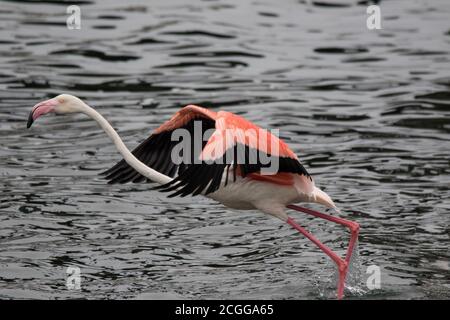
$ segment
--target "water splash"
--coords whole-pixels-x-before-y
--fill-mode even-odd
[[[357,240],[353,249],[351,258],[349,263],[349,267],[345,283],[345,294],[348,296],[360,296],[365,294],[366,292],[363,285],[363,278],[361,258],[359,254],[359,241]],[[337,278],[337,268],[335,268],[335,275]]]
[[[359,253],[359,242],[356,240],[353,250],[345,283],[345,291],[344,293],[346,297],[361,296],[365,294],[366,292],[363,285],[363,276],[361,259]],[[315,275],[315,286],[318,290],[318,294],[321,298],[328,299],[336,299],[337,287],[339,276],[337,265],[332,260],[327,258],[324,270],[328,270],[333,269],[333,272],[326,275]]]
[[[334,276],[332,275],[323,276],[316,274],[314,278],[314,287],[317,288],[317,294],[320,298],[325,299],[335,299],[336,297],[336,284],[337,282],[333,280]],[[325,269],[329,270],[329,265]]]

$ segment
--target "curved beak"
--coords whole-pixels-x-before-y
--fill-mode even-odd
[[[58,103],[58,101],[54,98],[52,99],[46,100],[39,103],[34,106],[28,117],[27,126],[27,128],[30,128],[35,120],[42,115],[52,112]]]
[[[27,128],[30,128],[34,121],[33,116],[33,110],[32,110],[29,115],[28,118],[27,124]]]

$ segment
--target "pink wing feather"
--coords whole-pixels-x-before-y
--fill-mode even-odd
[[[237,143],[239,143],[273,156],[285,157],[298,160],[296,154],[284,142],[274,135],[241,117],[232,113],[223,111],[219,111],[216,116],[216,130],[212,135],[205,146],[200,156],[200,160],[215,160],[222,157],[225,153]]]

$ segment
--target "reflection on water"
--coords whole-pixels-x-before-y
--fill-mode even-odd
[[[206,1],[188,4],[178,1],[99,1],[79,1],[82,11],[82,30],[68,30],[65,26],[65,6],[58,2],[9,1],[0,3],[0,173],[2,178],[0,205],[0,298],[19,298],[320,298],[322,285],[332,276],[333,266],[323,254],[281,222],[254,212],[234,212],[204,198],[169,199],[142,184],[108,185],[96,175],[120,159],[112,144],[94,122],[80,115],[41,118],[31,130],[25,129],[28,112],[36,102],[65,91],[83,97],[110,120],[129,146],[133,147],[178,108],[189,103],[236,112],[264,127],[277,128],[317,180],[343,211],[342,216],[362,223],[359,245],[363,294],[355,293],[352,298],[449,298],[448,251],[450,91],[449,62],[450,42],[449,1],[382,1],[383,30],[369,32],[365,26],[365,6],[343,1],[337,6],[309,5],[304,1],[286,1],[281,5],[268,1]],[[298,214],[297,219],[328,244],[343,254],[348,235],[341,228]],[[365,267],[374,264],[382,269],[382,289],[371,292],[364,288]],[[66,266],[80,266],[82,275],[82,291],[68,291],[65,286]]]

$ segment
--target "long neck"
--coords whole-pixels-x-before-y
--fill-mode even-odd
[[[171,181],[173,179],[171,177],[164,175],[149,167],[136,158],[127,148],[120,137],[104,117],[95,110],[84,103],[83,103],[80,111],[84,113],[96,121],[111,139],[115,145],[117,149],[121,154],[126,162],[137,171],[144,176],[155,182],[161,184],[165,184]]]

